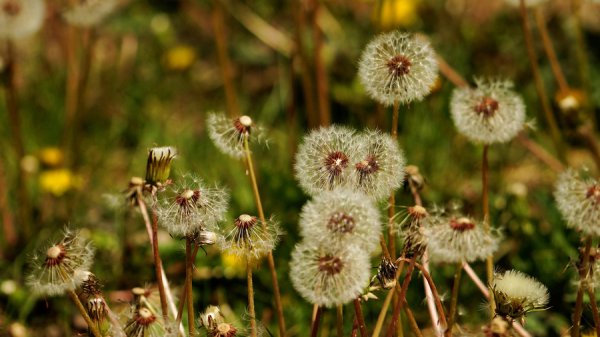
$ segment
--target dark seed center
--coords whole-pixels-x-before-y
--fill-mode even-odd
[[[335,212],[330,218],[327,225],[328,229],[334,232],[343,233],[351,233],[355,226],[355,222],[353,217],[343,212]]]
[[[408,58],[402,55],[396,55],[386,63],[390,74],[399,77],[407,74],[410,72],[410,68],[412,64]]]
[[[47,251],[47,255],[45,261],[46,266],[51,267],[57,266],[58,265],[62,263],[66,256],[66,251],[64,245],[60,244],[50,247]]]
[[[349,161],[348,157],[344,153],[340,151],[336,151],[329,154],[325,160],[325,167],[329,173],[332,179],[340,175],[344,169],[348,166],[348,161]]]
[[[470,220],[468,218],[464,218],[454,219],[454,218],[450,220],[450,225],[454,230],[458,231],[463,232],[467,230],[471,230],[475,228],[475,224]]]
[[[356,164],[355,167],[358,172],[362,177],[362,175],[367,176],[376,172],[379,170],[379,166],[375,156],[369,155],[366,159]]]
[[[492,117],[498,109],[499,105],[498,101],[490,97],[485,97],[481,99],[479,103],[478,102],[474,108],[474,109],[477,114],[484,115],[484,117]]]
[[[318,263],[319,261],[319,271],[327,274],[331,276],[340,273],[343,267],[343,263],[340,258],[328,255],[319,258]]]
[[[598,203],[600,203],[600,186],[599,184],[595,184],[588,188],[586,195],[586,198],[591,199],[595,202]]]
[[[138,312],[135,318],[135,320],[139,325],[144,326],[148,326],[156,321],[156,316],[150,312],[151,311],[145,308],[141,308]]]
[[[8,0],[2,5],[2,9],[6,14],[10,16],[14,16],[18,15],[21,10],[21,5],[16,1]]]

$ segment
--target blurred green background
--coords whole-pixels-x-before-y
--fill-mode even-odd
[[[249,1],[152,0],[123,2],[101,25],[88,29],[70,27],[60,16],[69,1],[48,1],[44,26],[35,36],[16,42],[17,80],[25,157],[21,158],[12,143],[17,135],[8,116],[4,94],[0,106],[0,209],[3,227],[0,255],[0,331],[6,332],[15,321],[25,326],[30,336],[73,336],[82,324],[66,298],[34,298],[23,284],[28,258],[37,246],[58,235],[65,224],[82,229],[98,249],[93,271],[106,284],[104,289],[115,312],[123,310],[126,290],[154,282],[154,271],[144,225],[136,209],[128,207],[123,196],[131,176],[144,176],[147,149],[158,144],[176,146],[180,155],[173,165],[172,178],[189,171],[231,190],[230,217],[256,212],[251,187],[242,163],[219,153],[208,138],[204,119],[210,111],[247,114],[267,129],[268,143],[253,147],[265,212],[280,220],[286,232],[275,254],[290,337],[309,335],[311,308],[290,285],[288,259],[298,239],[297,214],[307,198],[296,184],[292,169],[295,150],[304,132],[328,121],[360,128],[390,129],[391,109],[380,107],[367,97],[357,78],[357,64],[364,45],[380,31],[398,29],[425,34],[441,57],[472,83],[474,77],[510,78],[526,102],[528,119],[537,120],[527,138],[557,156],[542,113],[525,46],[518,9],[499,0]],[[522,140],[490,148],[492,224],[503,229],[505,238],[496,257],[498,269],[514,268],[539,278],[551,291],[550,309],[529,316],[525,326],[536,336],[558,336],[568,330],[575,292],[575,268],[579,235],[565,226],[554,204],[552,192],[557,173],[531,154]],[[425,206],[461,207],[466,214],[481,218],[481,148],[457,134],[449,115],[448,104],[454,85],[440,75],[439,85],[426,100],[400,108],[399,139],[409,164],[417,165],[427,182],[423,192]],[[588,101],[575,111],[564,111],[552,100],[558,90],[532,15],[530,21],[542,76],[561,130],[566,165],[598,171],[588,146],[577,134],[578,127],[589,126],[595,131],[600,97],[600,52],[600,4],[585,0],[556,0],[542,4],[549,32],[569,85],[585,91]],[[231,309],[242,321],[246,310],[246,289],[243,266],[223,256],[213,247],[199,253],[194,281],[196,311],[214,303]],[[478,331],[486,319],[485,300],[466,276],[461,287],[459,324],[468,331]],[[166,232],[160,237],[162,259],[173,286],[182,287],[184,276],[184,243],[171,239]],[[266,264],[255,275],[257,316],[275,336],[277,331]],[[422,329],[430,327],[420,279],[409,288],[408,300]],[[80,100],[73,119],[67,118],[67,81],[74,74],[89,74],[80,89]],[[454,266],[436,266],[433,275],[440,292],[448,299]],[[316,68],[323,67],[328,89],[325,110],[318,108],[316,90]],[[382,301],[377,299],[363,304],[368,327],[373,327]],[[321,336],[335,335],[335,311],[325,311]],[[410,206],[413,202],[407,189],[397,192],[397,205]],[[588,306],[583,317],[584,332],[594,327]],[[577,27],[581,28],[587,63],[582,64]],[[352,309],[347,307],[345,324],[348,334],[353,318]],[[482,262],[473,266],[480,276],[485,274]],[[8,231],[12,225],[18,233],[14,239]],[[573,7],[582,6],[579,16],[573,14]]]

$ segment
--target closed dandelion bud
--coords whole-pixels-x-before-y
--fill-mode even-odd
[[[216,230],[218,222],[224,220],[228,205],[228,193],[224,190],[217,187],[207,187],[199,178],[189,175],[183,177],[182,182],[168,188],[166,193],[160,193],[158,211],[159,222],[172,236],[183,237],[191,236],[198,234],[206,233],[205,231]]]
[[[86,275],[80,287],[82,294],[86,299],[86,307],[89,315],[92,320],[96,322],[103,322],[107,314],[107,305],[104,298],[102,294],[102,285],[95,275],[90,272],[86,272],[85,275]]]
[[[52,296],[64,294],[67,291],[71,291],[80,286],[86,277],[93,261],[94,251],[90,244],[83,239],[78,231],[71,231],[65,228],[63,238],[42,251],[34,255],[31,263],[32,269],[27,278],[27,284],[35,294],[43,296]]]
[[[333,191],[319,194],[305,204],[300,215],[299,225],[301,236],[308,239],[316,244],[341,246],[350,245],[358,245],[368,253],[374,252],[379,243],[379,237],[381,233],[381,225],[379,212],[373,201],[362,194],[343,189],[338,189]]]
[[[370,271],[369,254],[357,246],[353,245],[342,246],[330,245],[316,245],[311,242],[303,242],[295,246],[290,263],[290,275],[294,288],[309,302],[316,305],[329,307],[346,304],[361,295],[363,291],[368,284]]]
[[[407,165],[405,168],[406,179],[412,183],[418,190],[422,189],[425,183],[425,180],[420,171],[418,167],[414,165]]]
[[[221,249],[231,254],[251,260],[261,258],[273,250],[278,242],[281,231],[278,223],[272,219],[270,219],[264,223],[256,217],[247,214],[243,214],[234,220],[233,228],[225,236],[225,242],[221,245]]]
[[[210,113],[207,119],[207,124],[209,136],[217,148],[222,152],[235,158],[242,158],[245,152],[244,145],[245,140],[249,141],[253,139],[261,141],[262,137],[263,129],[256,125],[250,117],[246,115],[232,119],[222,114]]]
[[[378,272],[376,276],[379,283],[382,288],[387,289],[394,288],[397,282],[396,279],[396,274],[398,267],[391,261],[387,258],[383,257],[381,262],[378,268]]]
[[[400,187],[404,180],[404,157],[396,141],[390,136],[379,131],[369,130],[358,136],[358,143],[359,149],[358,160],[354,165],[354,176],[350,184],[351,187],[359,190],[377,200],[381,200],[389,197],[390,193]]]
[[[509,270],[502,274],[496,274],[492,282],[491,287],[493,297],[496,304],[496,315],[513,319],[522,320],[527,313],[533,311],[537,311],[545,309],[548,303],[549,299],[548,289],[542,284],[533,278],[525,274],[515,270]]]
[[[579,173],[573,169],[568,169],[560,175],[556,183],[554,194],[558,208],[566,222],[568,226],[576,229],[587,235],[592,235],[596,236],[600,235],[600,182],[595,179],[581,177]]]
[[[452,118],[456,127],[460,133],[472,141],[487,144],[507,142],[516,136],[525,126],[525,106],[521,97],[512,90],[513,85],[511,81],[488,80],[476,80],[477,88],[473,89],[468,87],[454,89],[451,100],[450,107]]]
[[[86,0],[70,8],[65,12],[63,14],[64,19],[71,25],[81,27],[92,27],[99,24],[116,9],[118,2],[117,0]]]
[[[148,153],[148,157],[146,169],[146,183],[155,186],[166,181],[169,176],[172,160],[177,156],[177,150],[172,147],[169,146],[165,147],[159,147],[151,148]]]
[[[478,260],[482,260],[491,255],[497,250],[499,241],[499,235],[491,232],[489,233],[484,230],[481,224],[477,224],[472,220],[465,217],[443,216],[428,216],[425,231],[425,235],[427,239],[427,246],[429,250],[431,261],[436,262],[454,263],[465,262],[472,262]]]
[[[38,31],[42,25],[44,19],[45,9],[45,4],[43,0],[0,0],[0,39],[6,39],[17,40],[28,36]]]
[[[430,91],[436,81],[438,68],[434,50],[426,39],[398,31],[380,34],[368,44],[362,54],[359,64],[358,75],[369,96],[380,103],[389,106],[396,102],[405,103],[422,100]]]
[[[340,126],[320,127],[322,128],[313,131],[305,137],[296,154],[295,173],[296,178],[304,191],[310,195],[314,195],[324,191],[330,191],[337,187],[347,185],[353,172],[352,165],[357,161],[358,155],[357,149],[358,145],[354,130]]]
[[[429,215],[424,207],[417,205],[408,208],[407,214],[400,223],[401,230],[399,233],[404,242],[405,250],[408,257],[421,256],[425,250],[427,245],[427,239],[424,234],[424,222]]]

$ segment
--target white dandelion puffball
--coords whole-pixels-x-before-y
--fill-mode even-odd
[[[491,287],[496,305],[496,314],[505,317],[509,317],[513,319],[517,319],[521,318],[530,311],[544,309],[547,305],[549,301],[549,296],[548,289],[534,278],[515,270],[509,270],[502,274],[495,274]]]
[[[557,206],[568,226],[576,229],[588,235],[600,236],[600,182],[592,178],[584,179],[573,169],[568,169],[560,175],[556,183],[554,194]]]
[[[316,196],[305,204],[301,211],[299,224],[302,237],[317,244],[342,246],[349,245],[358,245],[368,253],[372,253],[379,244],[379,237],[381,233],[381,224],[379,212],[373,201],[361,193],[343,189],[337,189],[330,192],[324,192]]]
[[[316,245],[311,242],[304,241],[297,245],[292,253],[290,265],[290,278],[295,289],[309,302],[321,306],[329,307],[346,304],[359,296],[368,284],[370,275],[369,254],[357,246],[351,245],[341,247],[333,245]]]
[[[38,31],[42,25],[45,13],[45,2],[42,0],[0,0],[0,38],[7,38],[13,40],[24,38]]]
[[[87,0],[74,6],[63,13],[63,16],[68,23],[75,26],[84,27],[91,27],[99,24],[116,9],[119,0]]]
[[[257,217],[246,214],[243,214],[234,220],[233,225],[228,228],[223,229],[224,242],[220,243],[221,250],[238,257],[253,261],[259,259],[275,249],[282,232],[278,222],[273,219],[269,219],[264,222],[260,221]]]
[[[358,75],[369,96],[380,103],[389,106],[396,102],[405,103],[422,100],[430,91],[437,78],[438,66],[434,50],[426,39],[398,31],[394,31],[379,35],[369,42],[362,54],[359,64]]]
[[[460,133],[472,141],[487,144],[507,142],[516,136],[525,126],[525,106],[521,97],[512,90],[513,84],[508,81],[486,80],[476,80],[477,88],[455,88],[450,103],[451,115],[455,126]]]
[[[210,113],[207,119],[207,126],[210,138],[218,149],[223,153],[235,158],[242,158],[245,154],[245,150],[244,146],[245,140],[249,142],[253,140],[262,141],[264,133],[262,127],[255,124],[251,117],[245,115],[235,118],[230,118],[224,114]]]

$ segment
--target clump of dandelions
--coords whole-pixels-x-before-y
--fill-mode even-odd
[[[4,38],[12,40],[17,40],[31,35],[39,30],[43,23],[45,11],[45,2],[42,0],[0,0],[0,38]]]
[[[583,178],[575,169],[568,169],[560,175],[556,183],[554,194],[558,208],[569,227],[573,227],[587,235],[592,235],[596,236],[600,235],[600,181],[590,178]]]
[[[316,245],[309,241],[305,241],[295,246],[290,263],[290,275],[294,288],[308,301],[319,306],[329,307],[346,304],[359,296],[369,283],[370,269],[369,254],[355,245],[340,246],[336,245]]]
[[[489,80],[476,80],[477,88],[456,88],[453,92],[450,105],[451,114],[455,125],[459,132],[472,141],[487,144],[507,142],[517,135],[525,126],[525,106],[521,97],[512,90],[513,85],[511,81]]]
[[[368,253],[372,252],[378,247],[381,230],[381,225],[379,211],[372,201],[361,193],[343,189],[339,189],[319,194],[305,204],[301,211],[299,223],[300,233],[303,237],[316,244],[345,246],[346,245],[357,245]]]
[[[51,244],[33,256],[31,264],[32,269],[30,273],[27,277],[27,284],[35,294],[42,296],[54,296],[63,294],[68,291],[72,291],[79,287],[87,277],[90,268],[93,261],[94,251],[90,243],[83,239],[79,231],[72,231],[66,228],[61,239]]]
[[[71,25],[82,27],[90,27],[98,25],[100,23],[115,10],[118,4],[118,0],[86,0],[68,9],[63,14],[64,19]]]
[[[236,256],[251,260],[259,259],[274,250],[281,234],[281,230],[278,223],[274,219],[269,219],[264,223],[254,216],[243,214],[234,220],[233,228],[226,229],[227,233],[224,236],[224,241],[220,245],[222,250]]]
[[[533,278],[525,274],[515,270],[509,270],[502,274],[496,274],[492,281],[491,288],[493,297],[496,304],[496,315],[513,320],[523,320],[525,315],[529,312],[533,311],[537,311],[545,309],[549,301],[549,296],[548,289],[542,284]]]
[[[235,118],[229,118],[223,114],[209,113],[207,120],[207,126],[210,138],[218,149],[222,152],[235,158],[241,158],[245,155],[244,143],[246,139],[249,142],[252,139],[262,140],[262,128],[256,125],[250,117],[245,115]]]
[[[405,160],[397,142],[391,136],[375,130],[368,130],[358,135],[357,143],[359,147],[358,156],[358,160],[354,165],[353,177],[349,183],[350,186],[359,190],[377,200],[388,198],[391,192],[401,187],[404,180],[404,168]]]
[[[360,59],[358,72],[361,82],[369,95],[375,100],[385,105],[391,105],[396,102],[403,103],[409,103],[416,100],[422,100],[430,91],[437,77],[438,67],[434,50],[426,39],[398,31],[394,31],[376,36],[366,47]]]
[[[216,231],[217,223],[224,220],[228,205],[228,193],[223,189],[216,187],[208,187],[203,183],[201,179],[192,175],[185,175],[180,182],[167,188],[167,192],[160,194],[158,210],[159,223],[168,230],[171,235],[179,237],[187,237],[199,232],[210,231]]]
[[[426,218],[425,234],[430,255],[431,261],[447,263],[472,262],[478,260],[482,260],[491,255],[497,250],[500,237],[496,232],[486,232],[481,224],[476,224],[471,218],[440,215],[431,215]]]
[[[309,133],[305,137],[296,154],[295,171],[295,176],[303,190],[310,195],[314,195],[323,191],[332,190],[337,187],[343,186],[347,184],[352,174],[352,166],[358,159],[358,145],[354,130],[341,126],[322,127]]]

